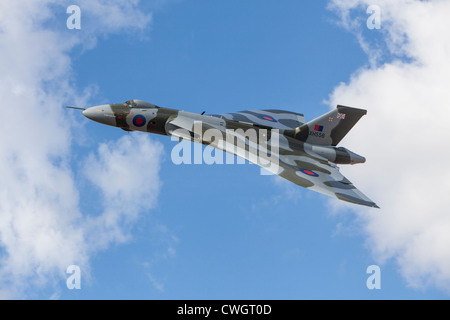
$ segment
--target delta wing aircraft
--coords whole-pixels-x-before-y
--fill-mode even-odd
[[[376,204],[361,192],[346,178],[341,174],[337,165],[364,163],[365,158],[337,145],[367,111],[362,109],[338,105],[335,109],[307,123],[302,114],[280,110],[256,110],[216,115],[199,114],[161,107],[141,100],[130,100],[124,103],[100,105],[88,108],[67,107],[82,110],[83,116],[100,123],[120,128],[126,131],[140,131],[176,137],[211,146],[245,159],[302,187],[351,203],[378,208]]]

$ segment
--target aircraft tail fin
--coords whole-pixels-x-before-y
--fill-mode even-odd
[[[312,144],[336,146],[353,127],[359,120],[363,116],[367,113],[367,110],[338,105],[337,108],[311,121],[306,123],[299,127],[284,133],[298,140]]]

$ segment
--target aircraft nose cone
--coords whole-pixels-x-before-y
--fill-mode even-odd
[[[92,108],[90,108],[83,110],[82,113],[84,116],[90,119],[92,119],[93,113],[92,109],[91,111]]]
[[[110,105],[99,105],[101,106],[97,106],[85,109],[82,113],[84,116],[91,120],[104,124],[114,126],[116,126],[116,122],[115,117],[111,109]]]
[[[104,116],[101,108],[98,108],[101,106],[95,106],[97,107],[92,107],[88,108],[83,111],[82,112],[83,115],[89,119],[92,120],[100,122],[99,120]]]

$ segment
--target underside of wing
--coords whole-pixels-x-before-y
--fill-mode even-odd
[[[266,127],[276,128],[282,130],[288,130],[296,128],[305,123],[305,120],[303,114],[296,113],[288,111],[278,110],[251,110],[249,111],[242,111],[234,113],[225,114],[221,115],[224,119],[237,121],[250,123]]]
[[[320,161],[306,155],[294,155],[280,156],[280,161],[279,165],[282,169],[278,175],[296,184],[314,191],[322,193],[341,200],[365,206],[379,208],[375,203],[360,191],[346,178],[339,171],[338,167],[326,161]]]

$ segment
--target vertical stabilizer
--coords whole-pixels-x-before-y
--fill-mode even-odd
[[[284,133],[296,139],[307,143],[319,145],[327,145],[336,146],[353,127],[359,120],[363,116],[367,113],[367,110],[350,107],[338,105],[337,108],[297,128]]]

